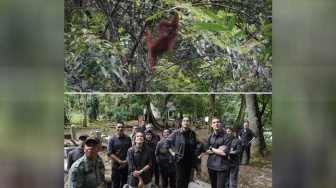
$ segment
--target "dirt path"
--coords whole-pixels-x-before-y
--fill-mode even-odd
[[[249,165],[240,165],[240,167],[238,175],[238,187],[241,188],[265,188],[272,187],[272,165],[270,164],[264,165],[256,164],[253,164]],[[210,183],[209,176],[208,176],[206,164],[207,160],[207,156],[205,155],[202,159],[202,176],[198,179],[205,182]]]

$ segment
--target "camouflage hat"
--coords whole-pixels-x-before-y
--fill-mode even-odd
[[[95,142],[93,143],[99,144],[100,142],[101,141],[97,138],[93,136],[91,136],[86,139],[85,144],[88,144],[90,142]]]

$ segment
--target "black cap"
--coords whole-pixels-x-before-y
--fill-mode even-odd
[[[93,136],[91,136],[86,139],[85,144],[88,144],[90,142],[95,142],[93,143],[99,144],[100,142],[101,141],[97,138]]]
[[[79,137],[79,139],[84,138],[86,140],[89,136],[90,135],[84,134],[80,134]]]

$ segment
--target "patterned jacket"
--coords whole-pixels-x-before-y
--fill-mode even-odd
[[[68,180],[68,184],[69,188],[94,188],[98,187],[104,182],[105,185],[105,169],[104,164],[102,159],[98,156],[96,160],[96,165],[95,165],[88,159],[86,155],[83,156],[83,157],[79,159],[72,165],[68,174],[69,175]]]

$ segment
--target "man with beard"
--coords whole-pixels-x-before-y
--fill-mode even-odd
[[[214,132],[209,134],[205,142],[205,148],[209,148],[206,152],[209,156],[207,162],[208,173],[210,178],[212,188],[225,188],[225,184],[228,178],[229,166],[228,156],[230,150],[232,137],[223,130],[221,124],[220,120],[214,116],[211,121],[211,126]]]

